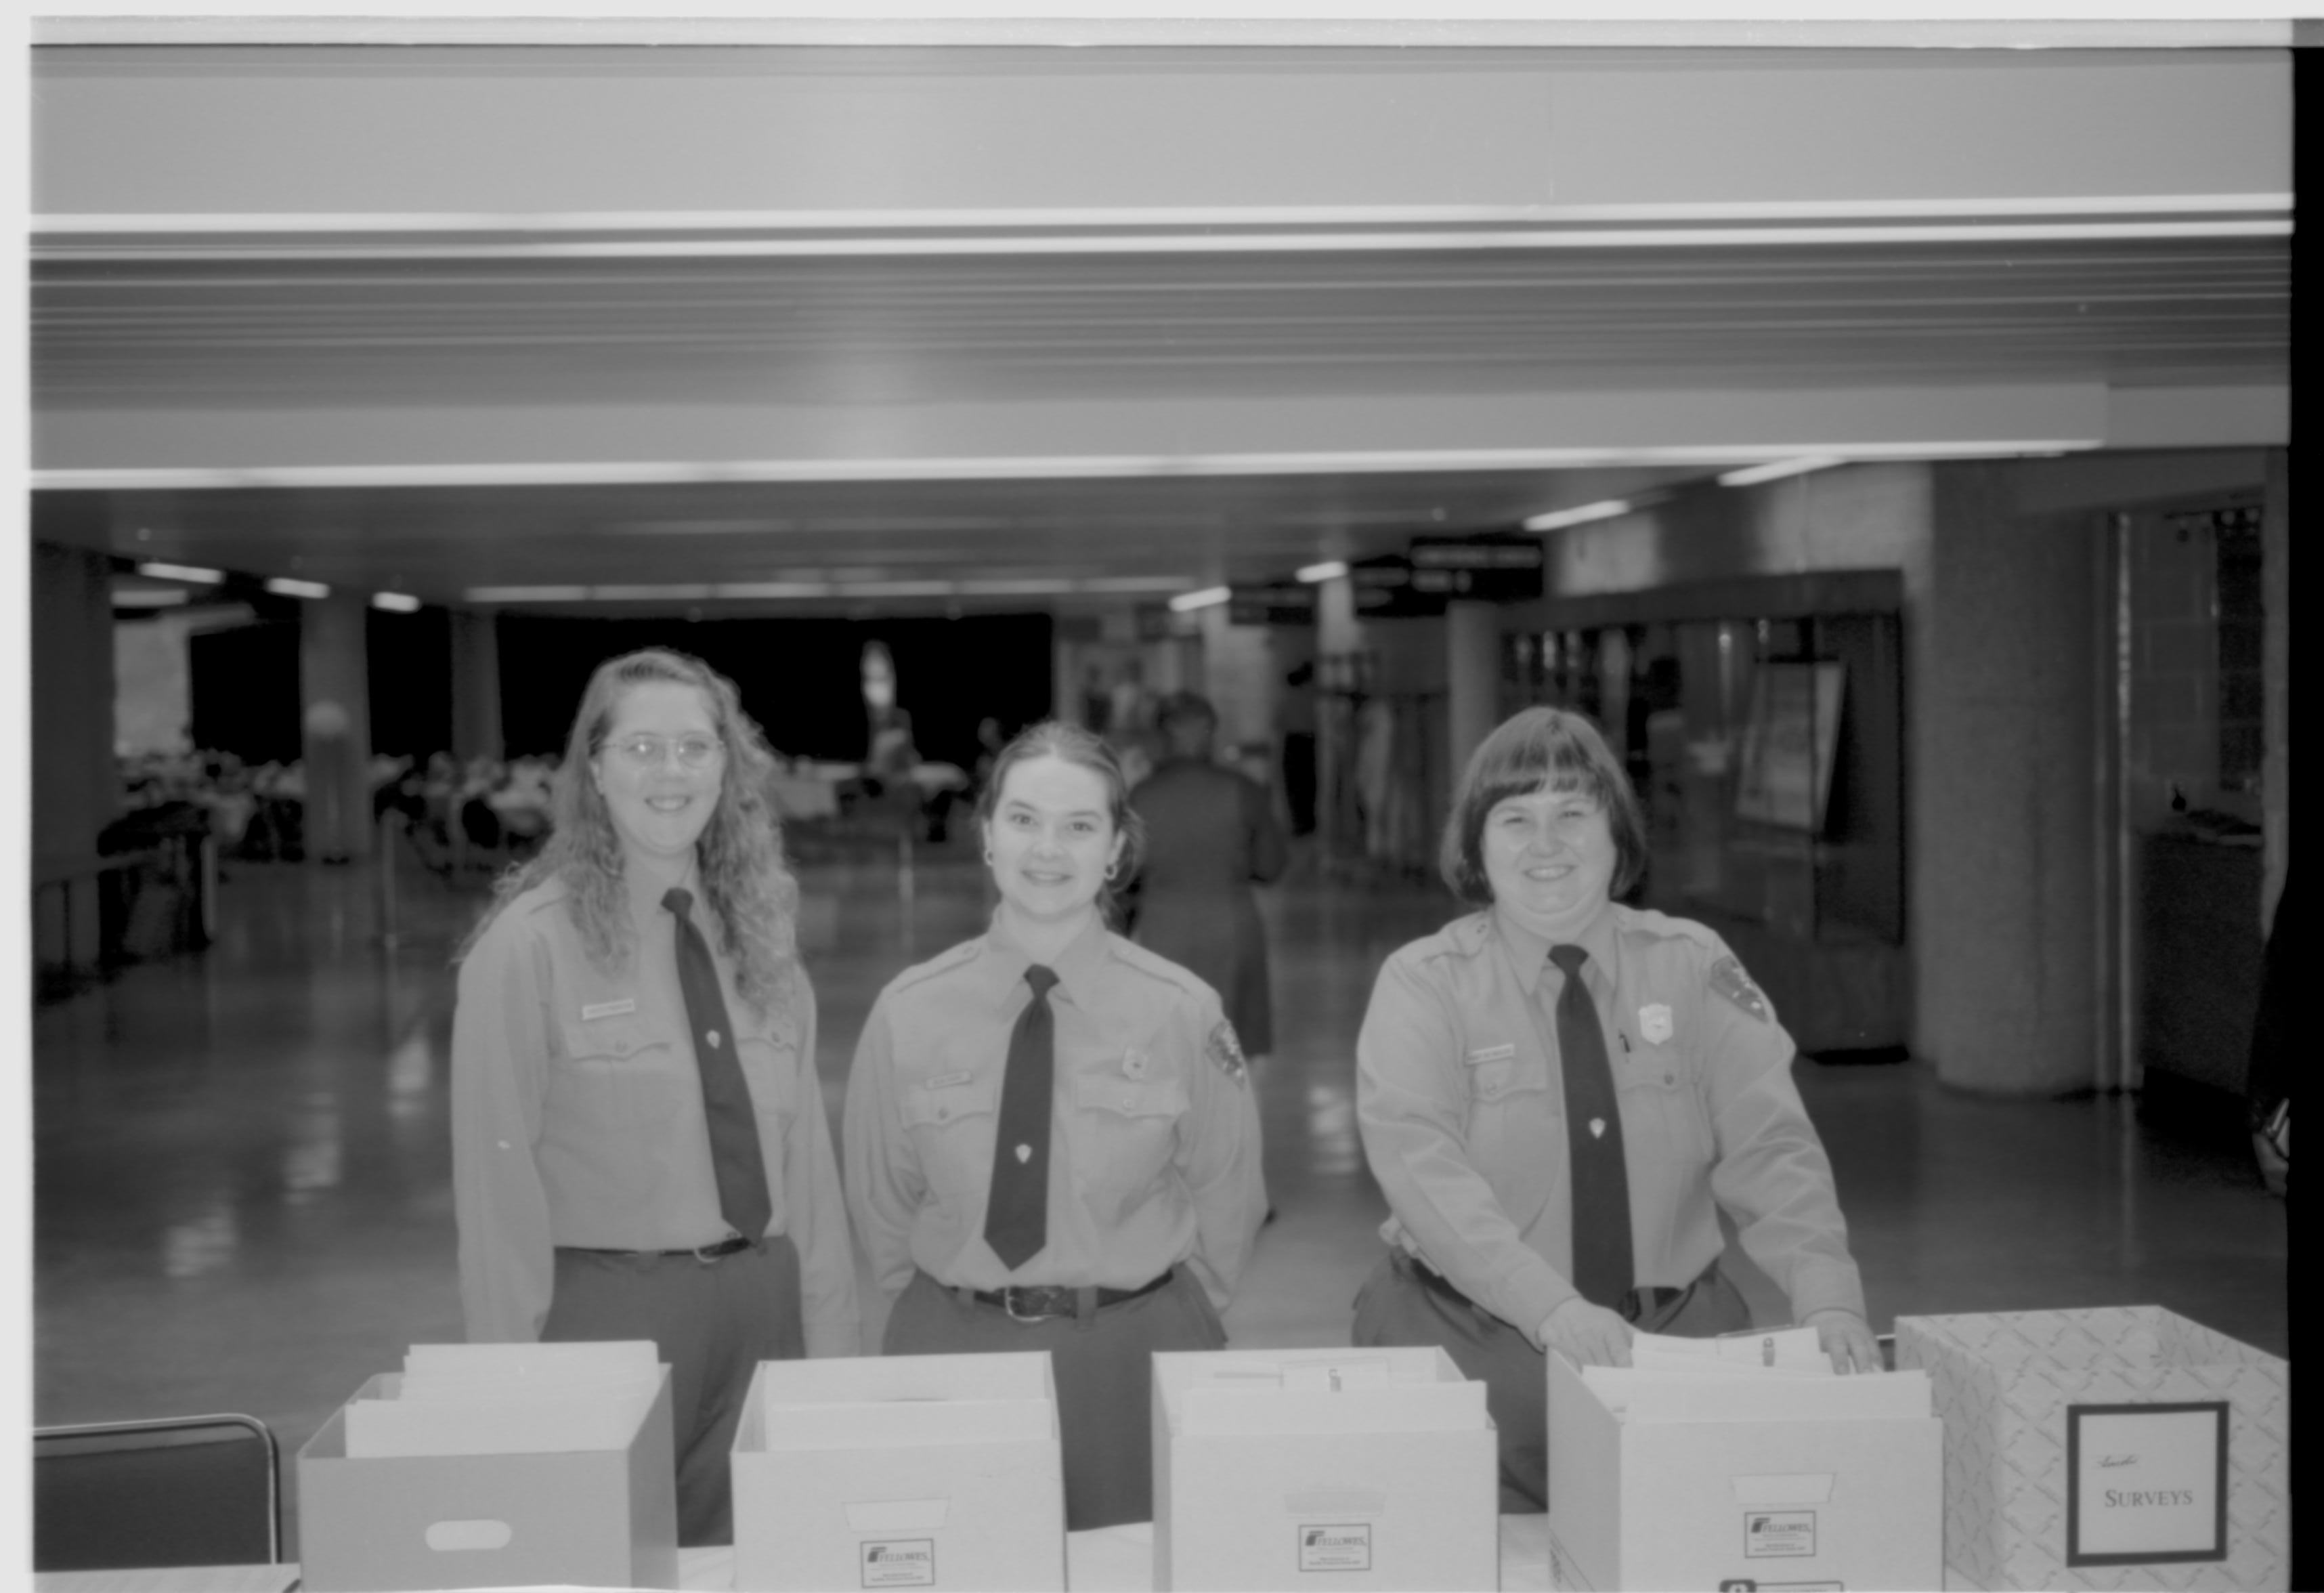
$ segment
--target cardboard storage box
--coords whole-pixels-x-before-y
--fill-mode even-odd
[[[1499,1588],[1497,1441],[1480,1383],[1468,1381],[1440,1348],[1337,1348],[1160,1353],[1154,1356],[1155,1588],[1159,1589],[1492,1588]]]
[[[622,1588],[678,1588],[678,1550],[669,1374],[663,1366],[659,1393],[624,1446],[559,1451],[352,1458],[346,1452],[347,1410],[337,1411],[297,1456],[301,1585],[314,1593],[565,1584]],[[385,1374],[368,1380],[355,1399],[392,1398],[401,1375]]]
[[[1754,1380],[1679,1378],[1651,1387],[1640,1384],[1618,1414],[1570,1361],[1554,1352],[1548,1357],[1549,1520],[1555,1584],[1568,1589],[1812,1587],[1861,1590],[1941,1588],[1942,1423],[1932,1414],[1926,1375],[1902,1373]]]
[[[1927,1368],[1947,1431],[1945,1510],[1947,1561],[1958,1576],[1981,1588],[2270,1589],[2289,1587],[2292,1505],[2287,1474],[2291,1422],[2286,1363],[2157,1306],[1896,1319],[1897,1364]]]
[[[761,1363],[745,1403],[733,1452],[736,1588],[755,1590],[927,1588],[954,1589],[1063,1589],[1065,1562],[1062,1466],[1051,1359],[1046,1352],[819,1359]]]

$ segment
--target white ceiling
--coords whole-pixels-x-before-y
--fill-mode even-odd
[[[1707,479],[1722,463],[1715,448],[1625,454],[1650,428],[1571,455],[1590,468],[1512,468],[1510,455],[1572,440],[1526,431],[1527,405],[1620,398],[1634,414],[1770,395],[2056,387],[2160,395],[2282,389],[2288,380],[2290,247],[2283,209],[2255,199],[2178,217],[1952,207],[1938,227],[1906,205],[1834,228],[1808,215],[1759,215],[1749,230],[1545,213],[1444,230],[1430,221],[1236,235],[1234,226],[905,229],[563,232],[402,223],[366,235],[279,216],[263,225],[49,227],[34,236],[30,347],[39,533],[143,556],[456,600],[475,587],[886,582],[884,596],[800,600],[810,608],[1109,607],[1179,586],[1281,579],[1314,560],[1400,551],[1414,533],[1509,529],[1528,514]],[[935,415],[1015,414],[1014,456],[1039,452],[1040,416],[1130,415],[1120,469],[945,469],[914,431]],[[225,416],[306,442],[309,473],[236,473],[241,460],[205,441]],[[808,417],[827,469],[752,472],[721,464],[798,452],[750,446],[761,416]],[[1195,431],[1283,415],[1231,471],[1184,463],[1232,445]],[[1339,447],[1298,448],[1301,416],[1369,416]],[[1421,415],[1500,417],[1501,435],[1418,435]],[[692,438],[703,468],[626,479],[605,461],[676,458]],[[76,438],[117,437],[103,470],[77,475]],[[685,595],[659,604],[761,609],[791,601]],[[494,473],[520,444],[540,468]]]

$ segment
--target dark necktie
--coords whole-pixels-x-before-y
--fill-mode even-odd
[[[1058,982],[1056,974],[1046,966],[1031,965],[1024,975],[1034,994],[1011,1031],[997,1127],[994,1161],[984,1231],[987,1243],[1012,1273],[1045,1246],[1054,1079],[1054,1026],[1047,992]]]
[[[684,889],[672,888],[661,903],[676,918],[677,966],[699,1072],[713,1170],[724,1218],[742,1236],[754,1240],[764,1236],[771,1217],[771,1204],[753,1105],[734,1050],[734,1041],[710,949],[689,917],[692,896]]]
[[[1577,944],[1553,946],[1548,958],[1564,975],[1555,1013],[1571,1168],[1572,1283],[1592,1303],[1618,1311],[1633,1285],[1632,1235],[1625,1154],[1618,1098],[1600,1017],[1581,975],[1588,952]]]

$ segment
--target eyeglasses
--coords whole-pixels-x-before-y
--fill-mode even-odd
[[[724,753],[722,742],[712,736],[688,736],[672,741],[660,736],[641,734],[609,742],[605,745],[630,764],[643,769],[659,765],[673,752],[681,766],[691,769],[706,768]]]

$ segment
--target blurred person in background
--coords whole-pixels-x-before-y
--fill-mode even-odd
[[[1251,886],[1277,880],[1286,869],[1288,853],[1268,792],[1253,780],[1217,762],[1218,715],[1209,700],[1185,690],[1164,698],[1156,719],[1164,745],[1164,761],[1133,791],[1130,802],[1145,827],[1145,844],[1136,879],[1138,942],[1202,977],[1216,990],[1249,1058],[1259,1060],[1273,1052],[1268,952],[1265,930]]]

